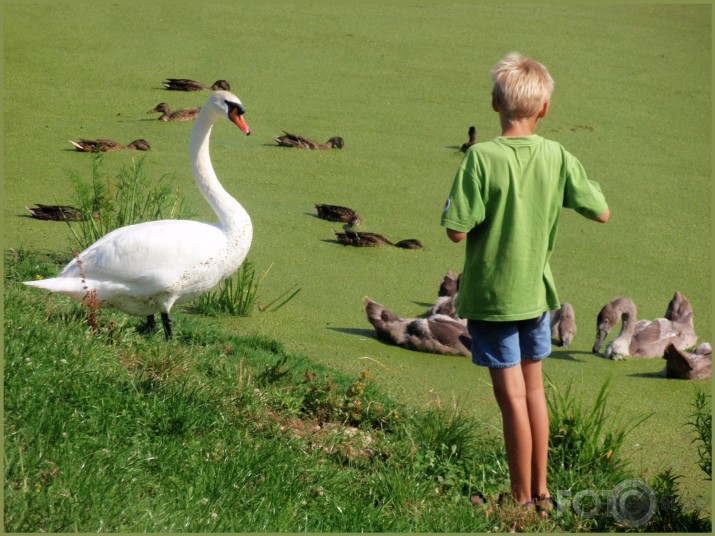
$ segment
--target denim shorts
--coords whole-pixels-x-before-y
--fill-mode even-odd
[[[468,320],[468,329],[472,339],[472,360],[474,364],[495,368],[506,368],[520,364],[521,359],[540,360],[548,356],[551,352],[551,339],[550,316],[547,310],[539,317],[525,320],[500,322],[477,320]]]

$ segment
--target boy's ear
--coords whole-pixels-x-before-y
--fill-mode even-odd
[[[499,112],[499,107],[495,97],[493,95],[492,97],[491,104],[493,111],[498,112]]]
[[[544,117],[547,113],[550,106],[550,101],[546,101],[544,104],[537,117],[540,119]]]

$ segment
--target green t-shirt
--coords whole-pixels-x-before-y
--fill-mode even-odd
[[[607,211],[607,205],[598,183],[589,180],[580,162],[558,143],[535,135],[521,137],[498,137],[491,141],[475,144],[467,152],[456,174],[441,220],[442,226],[467,233],[465,262],[457,302],[457,311],[462,318],[495,321],[508,321],[535,318],[548,309],[559,309],[560,303],[549,264],[556,238],[561,207],[572,208],[586,217],[595,218]]]

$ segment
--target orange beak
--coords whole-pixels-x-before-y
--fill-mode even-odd
[[[242,114],[241,116],[237,110],[238,109],[234,108],[230,110],[229,115],[230,120],[238,126],[246,135],[250,135],[251,131],[250,128],[245,121]]]

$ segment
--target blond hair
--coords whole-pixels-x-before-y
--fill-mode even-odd
[[[537,61],[524,56],[517,52],[512,52],[494,66],[492,76],[494,83],[492,95],[500,109],[510,119],[517,119],[530,117],[540,112],[544,104],[550,100],[554,87],[554,82],[546,67]]]

